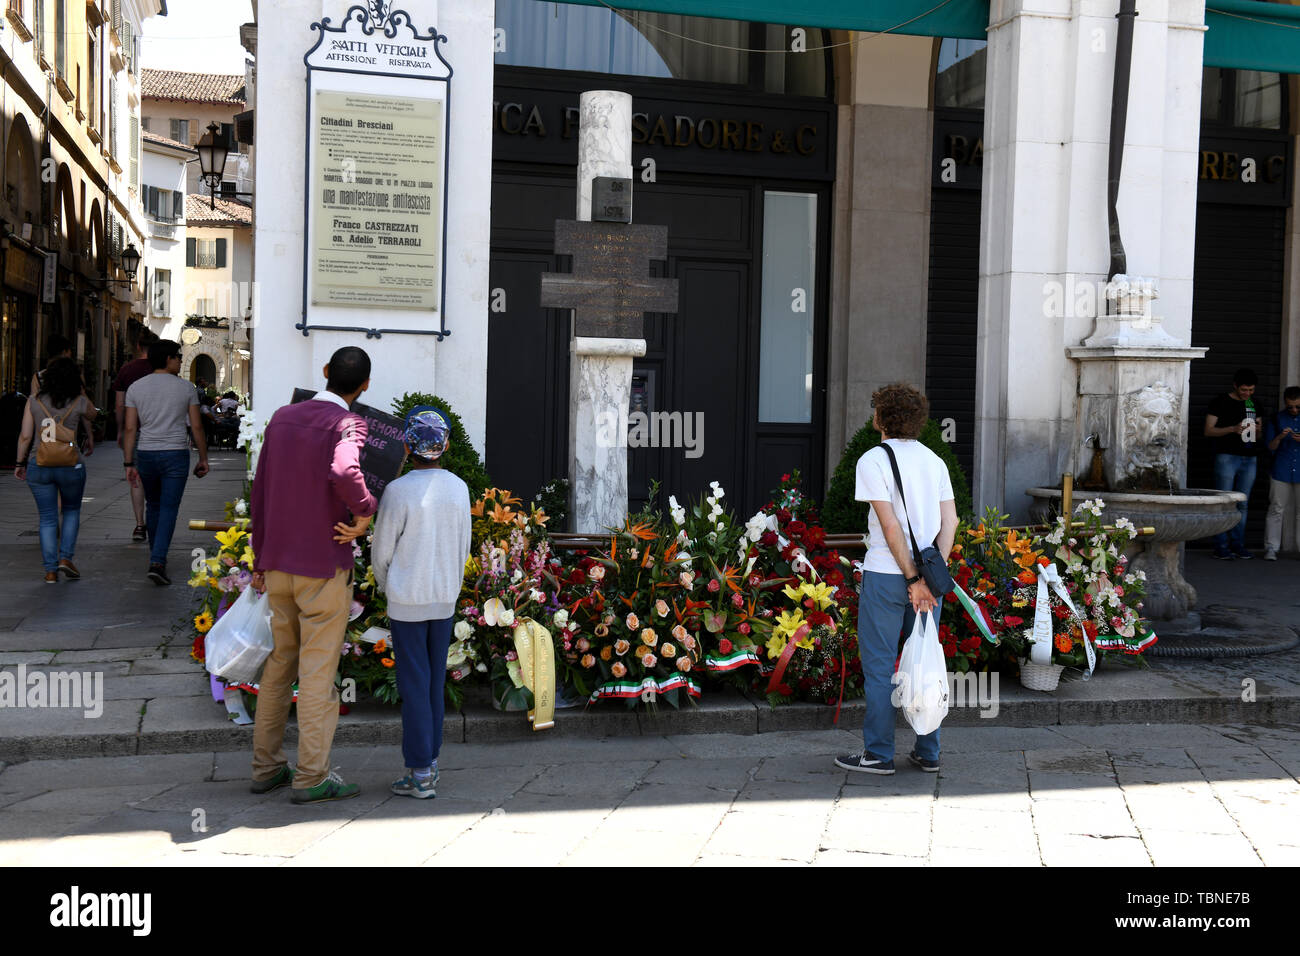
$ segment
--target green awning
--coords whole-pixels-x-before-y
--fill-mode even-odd
[[[936,6],[937,0],[805,0],[797,4],[784,0],[569,0],[581,4],[600,7],[800,26],[955,38],[986,39],[990,0],[949,0]]]
[[[1300,7],[1254,0],[1208,0],[1206,12],[1207,32],[1205,38],[1203,59],[1206,66],[1290,73],[1300,73]]]
[[[783,0],[568,0],[580,4],[610,8],[848,30],[984,40],[989,19],[989,0],[951,0],[936,7],[935,0],[806,0],[798,4]],[[1300,6],[1251,0],[1207,0],[1204,63],[1208,66],[1300,74]]]

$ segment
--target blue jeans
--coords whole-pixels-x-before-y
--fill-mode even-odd
[[[33,462],[27,468],[27,482],[36,502],[39,515],[39,535],[44,569],[48,572],[56,572],[59,559],[73,559],[79,527],[80,512],[87,473],[83,465],[52,467],[38,465]],[[60,529],[59,505],[61,500],[62,518]]]
[[[401,699],[402,751],[406,767],[418,770],[430,767],[438,757],[442,740],[444,713],[444,692],[448,652],[453,630],[454,618],[413,622],[390,620],[397,669],[396,682]]]
[[[146,500],[146,526],[151,547],[150,564],[165,565],[189,471],[190,461],[190,450],[145,451],[136,449],[136,463]]]
[[[1257,458],[1252,456],[1240,456],[1224,454],[1217,454],[1214,461],[1215,488],[1219,490],[1244,492],[1248,498],[1256,478]],[[1237,505],[1241,518],[1234,529],[1214,536],[1215,550],[1244,550],[1248,501],[1242,501]]]
[[[910,635],[916,616],[907,595],[907,589],[903,575],[864,571],[859,602],[858,640],[864,679],[866,714],[862,731],[865,750],[881,759],[892,760],[895,753],[895,708],[891,699],[893,691],[892,678],[899,653],[899,638],[904,632]],[[932,733],[917,737],[915,751],[921,759],[938,761],[939,757],[939,732],[936,728]]]

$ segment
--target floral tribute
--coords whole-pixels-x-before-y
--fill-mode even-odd
[[[472,541],[447,664],[449,699],[459,707],[466,683],[486,682],[496,707],[517,711],[534,707],[514,645],[514,628],[531,619],[550,633],[561,697],[677,705],[699,698],[710,686],[729,684],[778,704],[801,700],[832,704],[863,694],[856,628],[861,567],[829,545],[815,505],[803,492],[798,472],[784,476],[771,501],[745,522],[736,517],[717,481],[698,502],[667,496],[667,515],[650,508],[631,516],[597,546],[575,550],[554,547],[545,511],[501,489],[489,488],[472,504]],[[1137,531],[1124,519],[1105,525],[1101,501],[1087,501],[1041,536],[1006,527],[995,509],[960,527],[949,566],[969,601],[950,594],[942,605],[939,636],[950,670],[1014,670],[1028,654],[1040,593],[1049,595],[1054,663],[1086,669],[1090,645],[1097,656],[1137,660],[1156,638],[1140,614],[1145,579],[1122,554]],[[378,700],[396,703],[396,658],[389,633],[385,597],[376,585],[366,539],[354,543],[356,586],[339,675]],[[217,554],[196,566],[190,583],[203,593],[194,622],[194,658],[202,661],[205,634],[251,582],[253,562],[244,500],[226,509],[234,527],[217,535]],[[1059,589],[1039,588],[1039,576],[1059,584]]]

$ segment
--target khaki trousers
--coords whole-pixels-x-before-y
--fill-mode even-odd
[[[1284,516],[1288,506],[1294,506],[1294,513],[1293,517],[1295,533],[1293,547],[1300,548],[1300,484],[1283,482],[1270,478],[1270,498],[1265,527],[1265,551],[1278,551],[1282,549]]]
[[[298,765],[292,788],[307,789],[323,783],[330,771],[330,751],[338,719],[339,697],[334,683],[352,601],[351,571],[341,568],[332,579],[314,578],[269,570],[265,576],[275,646],[267,661],[259,687],[254,733],[253,780],[267,780],[288,763],[283,748],[284,732],[292,699],[292,684],[297,680]]]

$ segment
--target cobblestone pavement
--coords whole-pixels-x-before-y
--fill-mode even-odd
[[[555,738],[491,744],[455,744],[444,747],[438,800],[420,801],[390,795],[387,784],[401,773],[398,748],[335,748],[334,761],[346,778],[363,786],[359,798],[313,807],[292,806],[285,790],[259,797],[249,794],[247,753],[205,753],[31,761],[0,769],[0,865],[338,865],[342,864],[513,865],[899,865],[1280,866],[1300,864],[1300,833],[1294,825],[1300,806],[1300,726],[1129,725],[1103,727],[945,729],[942,772],[934,776],[901,763],[893,778],[848,773],[833,766],[832,756],[852,749],[859,738],[846,731],[728,735],[716,734],[585,740]],[[910,749],[910,734],[899,731],[899,754]]]

